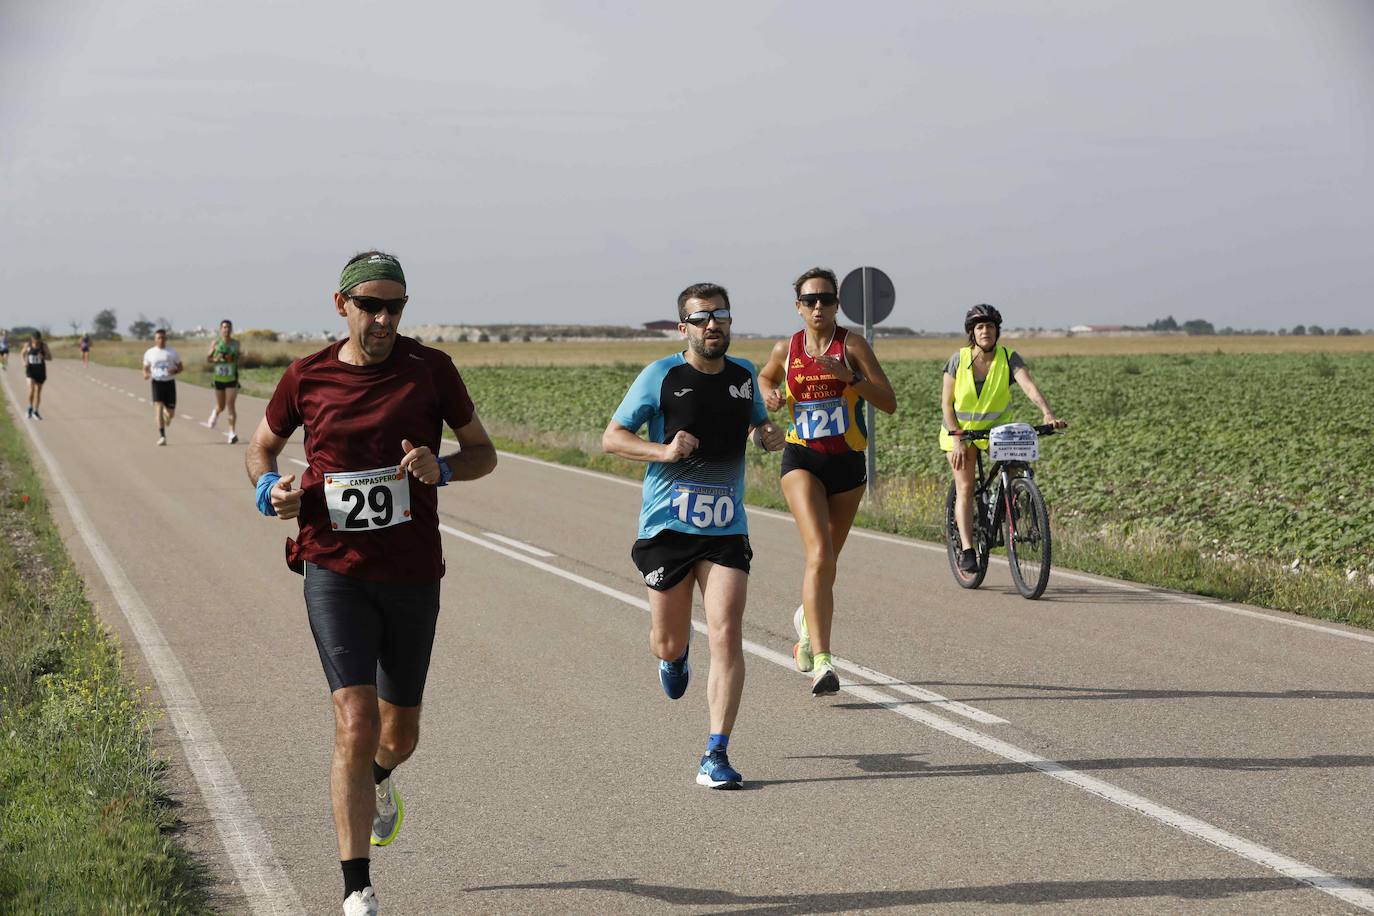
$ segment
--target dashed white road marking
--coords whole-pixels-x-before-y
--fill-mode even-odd
[[[555,558],[556,554],[515,539],[493,532],[483,531],[482,535],[538,557],[547,558]]]

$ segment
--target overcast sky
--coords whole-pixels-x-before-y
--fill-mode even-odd
[[[880,266],[897,285],[892,324],[956,331],[969,304],[990,301],[1016,326],[1146,322],[1168,314],[1239,327],[1374,325],[1374,4],[1363,0],[1202,0],[1042,2],[411,3],[0,0],[0,326],[38,323],[61,333],[110,306],[124,328],[141,313],[187,327],[232,317],[240,327],[339,328],[329,296],[349,254],[373,246],[398,253],[408,273],[411,323],[567,322],[632,324],[672,316],[678,290],[709,279],[730,288],[740,331],[779,332],[796,327],[790,281],[807,266]]]

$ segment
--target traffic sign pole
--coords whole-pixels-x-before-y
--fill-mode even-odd
[[[866,461],[867,495],[872,496],[876,481],[875,444],[876,433],[874,408],[871,402],[865,402],[867,435]],[[870,281],[871,268],[862,267],[864,332],[864,336],[871,348],[874,341],[874,330],[873,285]]]

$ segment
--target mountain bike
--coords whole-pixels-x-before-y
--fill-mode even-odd
[[[991,549],[1005,545],[1014,586],[1023,597],[1032,600],[1043,595],[1051,571],[1051,533],[1044,499],[1035,481],[1031,462],[1038,458],[1038,438],[1056,433],[1053,425],[1010,424],[989,430],[963,432],[963,440],[989,439],[990,468],[984,473],[983,449],[977,449],[973,544],[978,563],[976,571],[966,574],[957,563],[963,550],[955,515],[956,486],[951,482],[946,499],[945,526],[948,560],[956,582],[965,589],[979,588],[986,575]]]

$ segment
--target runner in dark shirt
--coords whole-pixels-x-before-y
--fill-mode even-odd
[[[331,791],[344,883],[344,916],[378,912],[369,872],[369,843],[384,847],[396,837],[405,812],[390,773],[416,749],[421,703],[439,607],[439,580],[444,570],[438,523],[436,487],[489,474],[497,457],[450,356],[395,332],[407,298],[404,274],[396,258],[374,250],[354,257],[344,268],[334,300],[338,313],[348,321],[349,337],[291,365],[281,379],[245,456],[261,513],[298,521],[298,537],[287,542],[287,564],[304,575],[307,612],[332,694],[336,725]],[[295,474],[278,475],[276,459],[295,430],[304,427],[308,467],[295,487]],[[461,450],[440,458],[443,425],[452,428]]]

